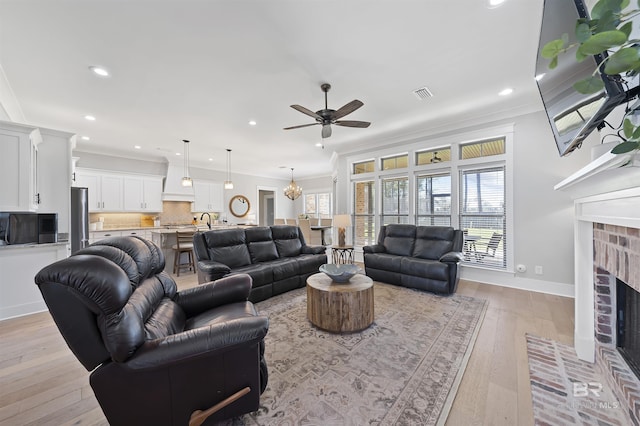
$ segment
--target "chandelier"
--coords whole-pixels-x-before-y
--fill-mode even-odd
[[[189,175],[189,140],[183,140],[184,144],[184,175],[181,180],[182,186],[187,187],[191,187],[193,184],[192,180]]]
[[[285,196],[292,200],[292,201],[298,198],[302,193],[302,188],[296,184],[296,183],[293,178],[293,168],[291,168],[291,181],[288,186],[284,188],[284,192]]]

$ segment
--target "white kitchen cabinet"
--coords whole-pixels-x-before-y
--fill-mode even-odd
[[[215,182],[199,180],[194,180],[194,198],[195,200],[192,204],[192,212],[220,212],[224,211],[223,190],[223,184]]]
[[[140,229],[133,229],[131,230],[121,231],[121,235],[124,236],[137,236],[143,238],[147,240],[151,240],[152,238],[152,233],[150,230]]]
[[[120,230],[94,231],[90,232],[89,243],[92,244],[95,242],[106,238],[118,236],[138,236],[148,240],[152,240],[152,232],[150,229],[136,228],[137,229]]]
[[[0,247],[0,290],[0,320],[42,311],[47,309],[38,287],[34,281],[34,277],[41,269],[50,264],[67,257],[69,249],[67,243],[55,243],[51,244],[41,244],[6,246]]]
[[[123,211],[123,179],[121,176],[103,175],[101,178],[101,189],[102,211]]]
[[[162,178],[158,176],[157,177],[137,176],[125,176],[123,177],[124,187],[124,210],[136,212],[162,212]]]
[[[119,212],[124,211],[123,204],[123,177],[119,175],[107,173],[86,170],[76,169],[76,187],[88,187],[89,212]]]
[[[37,179],[37,145],[39,141],[37,129],[34,127],[7,122],[0,122],[0,149],[2,153],[2,166],[0,166],[0,182],[5,183],[0,194],[0,211],[36,211],[38,206]]]
[[[50,129],[38,128],[43,141],[38,146],[38,161],[37,165],[38,175],[37,191],[40,196],[38,210],[40,212],[58,214],[58,229],[59,237],[66,239],[69,233],[70,215],[70,188],[72,176],[71,148],[76,137],[72,133]]]
[[[89,240],[89,244],[92,244],[97,241],[107,238],[116,236],[120,236],[122,235],[122,231],[117,230],[115,231],[106,231],[90,232]]]

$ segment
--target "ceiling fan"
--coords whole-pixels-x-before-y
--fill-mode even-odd
[[[331,124],[348,127],[366,128],[371,124],[370,122],[347,120],[338,120],[363,106],[362,102],[358,100],[353,100],[337,110],[328,109],[327,102],[327,93],[331,87],[327,82],[321,85],[322,90],[325,94],[325,109],[314,112],[306,108],[299,105],[291,105],[292,108],[315,119],[316,123],[300,125],[284,128],[284,130],[294,129],[316,125],[322,125],[322,138],[326,138],[330,137],[332,133],[331,128]]]

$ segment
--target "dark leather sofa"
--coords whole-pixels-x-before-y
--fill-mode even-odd
[[[264,338],[268,330],[268,318],[257,314],[253,304],[246,301],[252,284],[249,275],[237,275],[178,292],[175,281],[165,272],[163,254],[153,243],[138,237],[127,236],[107,238],[77,252],[72,256],[43,268],[35,278],[52,317],[71,350],[90,374],[90,385],[110,425],[176,425],[199,424],[211,425],[220,420],[258,410],[260,395],[267,385],[267,368],[264,358]],[[218,403],[224,407],[209,415]]]
[[[381,228],[377,244],[363,247],[366,275],[377,281],[444,294],[455,293],[459,279],[459,263],[462,259],[463,232],[450,227],[434,226],[418,226],[406,224],[390,224]]]
[[[194,235],[194,252],[197,260],[198,282],[203,283],[233,274],[246,273],[252,277],[252,289],[248,299],[254,303],[306,285],[306,279],[311,275],[317,273],[320,265],[327,263],[326,249],[322,246],[307,246],[298,226],[281,225],[267,227],[254,227],[225,229],[199,232]]]

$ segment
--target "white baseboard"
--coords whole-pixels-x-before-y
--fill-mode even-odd
[[[39,312],[48,311],[47,307],[44,301],[34,302],[25,304],[2,307],[0,309],[0,321],[13,318],[31,314]]]
[[[573,284],[560,283],[556,282],[519,277],[513,273],[474,268],[467,268],[461,267],[461,279],[494,285],[542,293],[574,298],[575,288]]]

